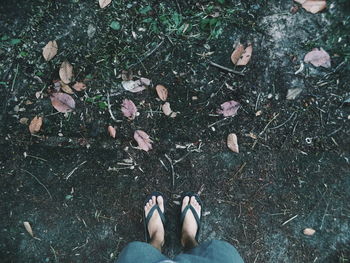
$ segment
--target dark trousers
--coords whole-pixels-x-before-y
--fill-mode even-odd
[[[243,260],[236,249],[233,246],[226,242],[217,240],[212,240],[200,244],[196,247],[184,253],[178,255],[172,260],[167,257],[151,245],[147,243],[135,241],[130,243],[122,250],[116,263],[243,263]]]

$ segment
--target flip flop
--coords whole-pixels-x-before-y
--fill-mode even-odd
[[[165,200],[164,195],[160,192],[155,191],[148,195],[144,202],[143,207],[144,226],[145,234],[145,238],[146,242],[150,242],[151,238],[150,239],[148,228],[148,224],[150,220],[153,215],[155,210],[157,210],[159,214],[164,228],[165,228],[165,218],[164,213],[163,213],[158,205],[159,204],[154,205],[149,212],[146,218],[144,208],[147,203],[148,203],[151,198],[152,200],[152,196],[154,196],[157,198],[158,196],[162,196],[164,201],[164,208],[165,206]]]
[[[203,204],[198,194],[197,194],[193,192],[188,192],[181,195],[181,205],[182,207],[183,199],[187,196],[191,199],[192,196],[194,196],[199,204],[201,208],[201,211],[199,216],[198,214],[194,207],[189,203],[184,209],[181,213],[180,220],[181,224],[181,228],[182,230],[183,223],[186,215],[189,209],[192,211],[192,215],[193,214],[197,224],[197,230],[195,238],[198,243],[199,232],[200,233],[201,224],[200,219],[202,218]]]

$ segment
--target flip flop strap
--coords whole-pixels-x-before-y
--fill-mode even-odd
[[[183,211],[181,215],[181,223],[183,223],[185,217],[189,209],[191,210],[194,217],[196,221],[198,229],[200,228],[200,219],[197,212],[193,206],[189,204],[189,205],[186,206]]]
[[[157,209],[159,215],[164,226],[165,220],[165,218],[164,213],[163,213],[158,205],[154,205],[149,212],[146,218],[146,224],[148,227],[148,224],[151,218],[154,213],[155,210]]]

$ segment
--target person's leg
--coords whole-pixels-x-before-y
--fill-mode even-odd
[[[192,263],[198,262],[205,263],[243,263],[243,260],[236,249],[233,246],[226,242],[215,240],[198,244],[195,238],[197,231],[198,227],[194,216],[191,210],[188,210],[183,223],[181,239],[181,243],[184,248],[184,253],[177,256],[173,259],[177,262]],[[182,205],[182,212],[189,203],[194,207],[194,208],[200,218],[201,212],[201,207],[194,196],[192,196],[191,199],[188,197],[184,197]]]
[[[208,263],[242,263],[244,262],[237,249],[230,244],[226,242],[217,240],[208,241],[203,243],[188,251],[183,254],[178,255],[174,260],[178,262],[195,263],[195,262]]]
[[[163,224],[157,209],[155,209],[148,223],[147,227],[150,238],[149,244],[144,242],[132,242],[127,245],[122,251],[118,258],[117,263],[136,263],[140,262],[145,263],[157,262],[168,258],[161,254],[161,249],[164,243],[164,235],[165,233]],[[150,200],[146,204],[144,208],[145,216],[146,219],[151,210],[154,206],[158,205],[161,211],[164,213],[164,201],[162,196],[157,196],[159,197],[152,196]]]
[[[148,224],[148,229],[149,235],[151,239],[150,244],[156,248],[160,251],[164,243],[164,233],[165,235],[164,227],[159,214],[157,210],[155,210]],[[145,212],[145,217],[147,217],[148,213],[149,213],[153,206],[158,205],[162,212],[164,213],[164,201],[162,196],[157,196],[159,197],[152,196],[152,200],[151,198],[147,204],[146,204],[144,208]]]
[[[195,238],[198,228],[197,223],[193,214],[191,210],[189,209],[186,214],[183,222],[181,238],[181,243],[184,248],[184,250],[189,250],[195,248],[198,244],[198,243]],[[191,204],[194,208],[197,213],[197,214],[200,218],[201,212],[201,208],[194,195],[190,199],[187,195],[183,200],[182,207],[181,211],[183,211],[188,204]]]
[[[119,255],[117,260],[116,263],[152,263],[157,262],[168,259],[167,257],[163,255],[160,251],[153,246],[148,243],[136,241],[128,244],[122,251]]]

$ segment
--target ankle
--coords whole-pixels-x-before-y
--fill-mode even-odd
[[[185,250],[188,250],[193,248],[197,246],[198,244],[198,243],[195,239],[195,237],[191,236],[186,233],[182,233],[181,242],[181,243]]]

